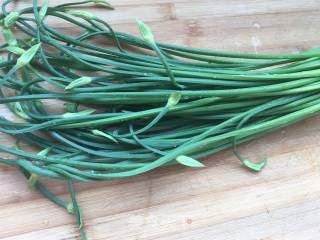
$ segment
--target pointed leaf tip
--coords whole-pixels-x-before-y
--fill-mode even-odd
[[[116,143],[118,143],[118,140],[111,135],[99,130],[95,129],[91,131],[94,135],[98,136],[102,136],[107,138],[112,141]]]
[[[245,166],[254,171],[259,172],[266,166],[267,162],[266,158],[265,160],[264,158],[263,160],[257,163],[252,162],[248,160],[244,160],[243,163]]]
[[[15,46],[9,46],[5,48],[7,49],[6,50],[10,52],[20,56],[21,55],[26,52],[25,51],[25,50],[19,47]]]
[[[39,12],[39,16],[41,21],[45,18],[49,5],[49,4],[48,0],[44,0],[41,8]]]
[[[34,188],[35,184],[38,182],[39,176],[36,174],[32,173],[29,178],[28,177],[27,184],[30,191],[32,188]]]
[[[95,113],[95,110],[87,109],[89,110],[85,110],[78,112],[68,112],[61,115],[63,119],[64,118],[80,117],[91,115],[89,114],[92,114],[94,111]]]
[[[81,10],[69,10],[65,13],[71,14],[70,15],[84,19],[89,21],[90,20],[94,20],[96,19],[95,15],[90,12],[85,11]]]
[[[24,119],[30,119],[28,115],[26,114],[21,105],[20,102],[16,102],[13,106],[14,113],[18,116]]]
[[[91,0],[92,3],[106,7],[113,10],[115,8],[111,5],[113,4],[111,4],[105,0]]]
[[[8,28],[3,28],[2,30],[4,38],[9,46],[16,46],[18,45],[17,38],[16,40],[15,36],[12,31]]]
[[[136,20],[138,24],[139,30],[141,35],[146,42],[150,44],[154,44],[155,42],[153,34],[149,27],[142,21],[140,20]]]
[[[180,100],[182,95],[181,96],[181,92],[177,91],[174,91],[176,92],[171,93],[168,99],[167,106],[172,107],[178,104]]]
[[[3,25],[8,28],[12,26],[19,18],[20,17],[20,13],[15,11],[14,11],[10,13],[4,18],[3,23]]]
[[[45,157],[52,149],[52,147],[48,147],[44,149],[37,153],[37,156]]]
[[[81,86],[86,85],[92,82],[92,78],[90,77],[81,77],[79,78],[74,80],[68,84],[65,88],[65,90],[70,90],[77,87]]]
[[[190,157],[182,155],[181,155],[176,158],[176,161],[183,165],[191,167],[205,167],[205,165],[197,160],[194,159]]]
[[[20,68],[28,64],[33,58],[35,56],[41,45],[41,43],[39,43],[26,50],[17,60],[17,66]]]
[[[71,202],[69,202],[66,207],[68,212],[68,213],[73,214],[75,213],[73,203]]]

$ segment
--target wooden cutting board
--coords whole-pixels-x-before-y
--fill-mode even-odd
[[[268,166],[260,174],[255,174],[243,168],[230,151],[224,151],[208,158],[205,162],[207,167],[200,170],[196,170],[179,166],[157,170],[151,173],[119,181],[84,184],[77,184],[79,202],[82,209],[89,239],[104,240],[198,240],[203,239],[226,240],[285,240],[312,240],[320,238],[320,119],[315,117],[250,143],[242,145],[240,149],[245,156],[254,160],[266,155],[268,159]],[[320,45],[320,0],[260,0],[135,0],[113,0],[116,11],[107,11],[103,8],[91,9],[97,15],[109,21],[116,30],[138,34],[135,19],[139,18],[147,22],[155,34],[157,40],[197,47],[248,52],[296,52]],[[54,240],[79,239],[78,230],[73,217],[51,203],[36,192],[27,190],[25,179],[15,170],[0,165],[0,240]],[[68,198],[65,183],[61,181],[44,180],[51,190],[63,198]],[[13,139],[1,133],[0,143],[12,147]],[[0,114],[10,118],[9,112],[1,105]],[[18,1],[16,8],[31,4],[29,1]],[[62,0],[51,0],[52,4],[67,2]],[[68,28],[52,20],[59,28]]]

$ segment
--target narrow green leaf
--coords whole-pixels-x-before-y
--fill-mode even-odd
[[[44,0],[41,8],[39,12],[39,16],[41,20],[41,21],[45,18],[49,5],[49,4],[48,0]]]
[[[8,46],[10,47],[6,47],[6,50],[10,52],[20,56],[21,55],[25,53],[25,50],[19,47],[15,46]]]
[[[116,143],[118,143],[117,139],[115,138],[111,135],[99,130],[96,129],[91,131],[94,135],[101,136],[105,137],[112,141]]]
[[[79,111],[81,112],[69,113],[64,113],[62,116],[62,118],[80,117],[85,116],[92,114],[95,110],[94,110],[88,109],[90,110]]]
[[[135,20],[137,21],[140,33],[143,38],[147,43],[151,44],[151,45],[155,43],[154,37],[151,30],[150,29],[144,22],[140,20]]]
[[[172,93],[171,93],[168,99],[167,105],[168,107],[172,107],[178,104],[181,98],[181,92],[177,91],[176,91]]]
[[[16,40],[15,36],[12,31],[8,28],[3,28],[2,30],[4,38],[9,46],[16,46],[18,45],[17,38]]]
[[[4,23],[3,23],[6,28],[8,28],[12,26],[17,21],[20,16],[19,12],[13,11],[4,18]]]
[[[181,155],[176,158],[176,161],[183,165],[191,167],[205,167],[205,165],[200,162],[199,161],[187,156]]]
[[[257,163],[252,162],[248,160],[244,160],[243,163],[245,166],[254,171],[258,172],[262,170],[266,165],[267,164],[267,160],[265,159],[263,159],[263,160]]]
[[[74,80],[69,84],[65,87],[65,90],[69,90],[80,86],[86,85],[92,82],[92,78],[90,77],[82,77]]]
[[[30,64],[29,63],[35,55],[39,49],[41,45],[41,43],[39,43],[33,46],[22,54],[17,60],[17,66],[20,68],[28,64]]]
[[[94,20],[96,19],[95,15],[89,12],[80,10],[69,10],[65,13],[67,13],[73,16],[81,18],[87,20]]]

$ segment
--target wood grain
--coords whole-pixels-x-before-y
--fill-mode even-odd
[[[204,239],[227,240],[279,240],[293,240],[297,239],[314,240],[320,238],[320,152],[319,147],[320,133],[319,129],[320,117],[314,117],[240,147],[243,154],[251,159],[257,159],[264,155],[268,155],[268,165],[264,171],[258,174],[251,173],[242,167],[230,151],[224,151],[205,159],[206,169],[194,170],[179,166],[157,170],[147,174],[119,181],[77,184],[79,199],[85,220],[89,239],[128,240],[197,240]],[[159,41],[182,44],[190,46],[247,52],[294,52],[320,46],[319,36],[320,22],[320,2],[316,0],[285,0],[281,1],[235,0],[148,0],[119,0],[112,2],[117,10],[113,11],[106,11],[101,8],[91,9],[97,15],[111,22],[117,30],[138,34],[135,19],[140,18],[148,23]],[[9,240],[26,240],[41,239],[46,240],[79,239],[78,231],[73,217],[60,208],[53,205],[37,193],[27,189],[25,179],[12,168],[0,166],[0,239]],[[65,183],[60,181],[44,180],[51,190],[62,198],[68,199]],[[0,143],[12,147],[14,139],[0,133]],[[65,31],[72,31],[72,27],[63,25],[52,18],[51,23]],[[1,105],[0,114],[12,118],[11,114]],[[31,4],[30,0],[18,2],[16,7],[23,7]],[[65,0],[54,0],[57,5]]]

